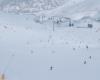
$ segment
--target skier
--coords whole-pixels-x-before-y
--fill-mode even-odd
[[[51,72],[53,69],[52,65],[50,68]]]

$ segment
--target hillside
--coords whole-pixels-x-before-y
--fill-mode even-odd
[[[28,13],[39,12],[40,11],[53,9],[57,7],[62,5],[62,3],[63,5],[66,0],[4,0],[0,2],[0,10],[7,12],[15,12],[20,13],[18,12]]]
[[[44,12],[45,11],[43,11],[38,14],[45,14],[47,16],[62,16],[71,18],[75,19],[79,19],[86,16],[95,17],[96,17],[96,15],[100,13],[100,8],[98,7],[100,7],[99,3],[100,5],[100,0],[76,0],[78,1],[74,0],[70,0],[70,1],[59,7],[55,9]]]
[[[0,0],[0,78],[2,73],[3,74],[4,74],[6,80],[100,80],[100,12],[99,5],[100,1],[98,0]],[[18,13],[20,14],[15,14]]]

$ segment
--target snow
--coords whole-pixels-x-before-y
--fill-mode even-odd
[[[99,6],[100,7],[99,3],[100,5],[100,0],[95,0],[97,1],[93,0],[69,0],[71,1],[66,1],[66,3],[62,6],[60,6],[52,10],[50,10],[46,12],[45,11],[38,13],[41,14],[42,13],[48,16],[61,16],[68,17],[74,19],[79,19],[87,15],[87,16],[91,16],[92,17],[96,15],[96,14],[100,14],[98,13],[100,10]]]
[[[65,2],[67,1],[65,0],[5,0],[7,1],[2,0],[4,1],[0,1],[0,10],[7,12],[16,12],[29,13],[37,12],[46,10],[50,10],[59,6],[60,6]],[[66,0],[68,1],[70,0]]]
[[[56,5],[57,5],[58,2],[60,5],[54,8],[53,5],[49,5],[50,9],[52,6],[53,8],[49,10],[44,10],[39,12],[33,13],[30,10],[30,5],[31,4],[24,4],[24,7],[28,6],[28,8],[25,8],[21,10],[23,11],[25,9],[29,10],[24,13],[19,13],[20,11],[15,10],[10,13],[0,12],[0,74],[4,73],[6,77],[6,80],[100,80],[100,49],[100,19],[99,12],[100,14],[99,7],[100,2],[99,0],[93,1],[95,0],[66,0],[60,1],[54,0],[56,1],[50,0],[31,0],[37,2],[36,5],[40,2],[47,3],[47,1],[51,1],[52,4]],[[70,20],[74,25],[75,26],[69,26]],[[93,27],[89,28],[87,24],[91,24]],[[33,12],[33,10],[37,10],[37,8],[35,8],[31,7]],[[7,5],[14,7],[9,2]],[[18,5],[15,8],[20,9]],[[21,4],[21,2],[18,2],[18,4]],[[64,5],[60,4],[61,1],[63,4]],[[90,4],[94,4],[91,7]],[[22,3],[24,1],[26,0],[22,0]],[[2,5],[5,6],[4,8],[8,6]],[[1,2],[4,0],[0,0]],[[9,0],[6,1],[10,2]],[[14,0],[11,1],[13,1],[15,4]]]
[[[99,56],[100,50],[100,29],[99,27],[100,23],[96,22],[94,22],[94,27],[91,29],[86,28],[82,28],[58,27],[56,25],[54,33],[52,30],[52,25],[40,24],[34,22],[33,20],[34,16],[32,15],[22,14],[24,15],[19,15],[11,13],[2,13],[1,11],[0,16],[0,72],[4,72],[7,80],[33,80],[81,80],[99,80],[100,78],[99,73],[100,75],[100,54]],[[50,67],[53,66],[53,70],[51,72]],[[86,64],[84,64],[84,61],[86,61]],[[89,58],[91,55],[91,59]]]

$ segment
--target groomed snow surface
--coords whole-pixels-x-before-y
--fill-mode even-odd
[[[93,23],[93,28],[89,29],[90,28],[84,28],[64,27],[59,27],[55,26],[55,31],[51,30],[53,29],[53,25],[42,24],[36,23],[33,20],[33,15],[25,15],[27,14],[20,15],[9,13],[2,13],[1,11],[0,16],[0,73],[4,73],[6,77],[7,80],[100,80],[100,23],[96,22]]]

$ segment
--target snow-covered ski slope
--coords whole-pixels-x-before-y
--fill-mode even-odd
[[[45,10],[38,12],[40,13],[33,13],[30,11],[30,7],[29,3],[27,6],[27,0],[25,0],[25,1],[24,8],[22,6],[18,12],[19,14],[12,13],[8,13],[0,12],[0,73],[4,73],[6,77],[6,80],[100,80],[100,17],[99,12],[100,14],[99,8],[100,4],[99,6],[100,1],[98,0],[62,0],[67,2],[62,5],[61,7],[61,5],[52,9],[44,11]],[[48,18],[54,17],[58,19],[58,17],[65,17],[69,18],[73,21],[74,25],[75,26],[69,27],[66,23],[68,22],[66,22],[59,24],[53,24],[53,21],[49,22],[50,21],[45,21],[42,23],[37,23],[33,20],[38,16],[41,17],[42,14]],[[19,5],[21,2],[17,2],[19,3],[14,6],[12,4],[9,0],[6,1],[10,2],[7,4],[8,6],[3,5],[3,9],[5,9],[5,11],[9,12],[9,10],[13,10],[10,12],[17,12],[16,8],[17,9],[19,9]],[[34,0],[33,1],[39,2],[50,1],[51,0]],[[94,27],[89,28],[87,27],[89,23]],[[24,13],[30,13],[28,14],[22,14],[23,12],[24,10],[28,11]],[[9,9],[12,7],[8,7],[10,6],[14,7],[12,8],[14,9]],[[5,1],[1,0],[0,1],[6,3]],[[28,15],[30,14],[36,14],[34,15]],[[55,4],[53,0],[52,0],[51,1]],[[60,2],[60,0],[59,1],[55,0],[55,1]],[[25,10],[27,8],[29,11]],[[24,0],[20,0],[23,2]],[[14,4],[14,0],[11,1],[13,1]]]
[[[100,23],[94,22],[94,27],[90,29],[88,28],[81,28],[55,27],[55,31],[53,32],[52,30],[53,26],[51,25],[42,25],[34,22],[33,19],[34,16],[30,15],[19,15],[8,13],[2,13],[1,11],[0,16],[0,73],[4,72],[6,75],[6,79],[9,80],[100,80],[100,75],[99,77],[100,71],[100,26],[99,28]],[[51,71],[50,68],[52,65],[53,69]]]

